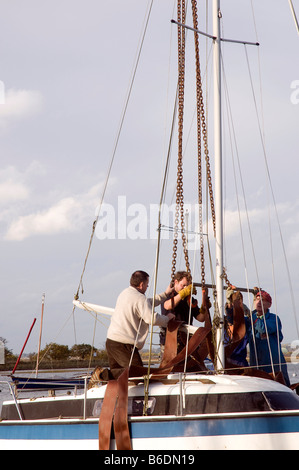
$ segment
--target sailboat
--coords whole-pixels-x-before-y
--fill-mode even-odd
[[[26,345],[36,321],[36,319],[34,319],[20,354],[14,367],[10,377],[14,385],[16,395],[20,391],[44,391],[67,390],[71,388],[75,388],[77,389],[84,388],[85,383],[85,379],[80,377],[68,378],[57,378],[51,379],[38,377],[39,361],[40,356],[43,322],[45,299],[45,294],[42,295],[42,301],[41,318],[37,358],[35,376],[26,376],[14,375],[19,363]]]
[[[176,339],[178,330],[184,326],[176,322],[172,329],[168,328],[166,340],[171,346],[167,346],[160,366],[155,368],[150,365],[140,370],[127,368],[119,379],[87,389],[83,394],[18,400],[3,403],[0,426],[0,449],[80,449],[155,450],[248,449],[299,449],[299,399],[294,390],[279,382],[280,376],[267,374],[257,370],[243,371],[226,368],[226,351],[224,341],[224,291],[223,232],[222,145],[221,103],[221,43],[224,39],[220,35],[220,0],[213,0],[213,35],[206,35],[214,44],[214,87],[215,125],[214,129],[215,147],[215,235],[216,243],[215,282],[210,283],[216,299],[213,325],[207,313],[205,326],[193,329],[185,326],[187,338],[185,346],[178,354],[176,341],[168,341]],[[179,74],[183,74],[183,39],[186,29],[184,8],[185,2],[177,1],[179,14],[174,26],[178,29],[179,47],[181,52]],[[113,314],[113,309],[83,302],[76,298],[75,305],[98,314]],[[243,308],[238,291],[233,301],[236,316],[242,316]],[[188,372],[188,361],[191,355],[199,367]],[[206,367],[204,362],[208,354],[213,362],[213,371]],[[189,29],[193,30],[196,42],[200,33],[195,22]],[[205,291],[207,284],[203,281],[192,283]],[[238,329],[232,342],[238,343],[242,336]],[[208,312],[208,299],[203,292],[203,304]],[[178,94],[183,93],[183,81],[181,75]],[[182,200],[182,193],[178,192],[179,205]],[[157,248],[156,275],[158,270],[158,252]],[[196,9],[196,1],[191,4]]]

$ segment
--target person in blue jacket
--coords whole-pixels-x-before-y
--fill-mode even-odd
[[[286,362],[281,347],[281,343],[283,338],[281,321],[278,316],[270,312],[270,308],[272,304],[272,297],[266,292],[262,290],[256,294],[255,305],[255,309],[252,313],[252,319],[245,317],[246,329],[249,342],[250,354],[250,366],[258,366],[260,370],[270,373],[272,372],[271,359],[271,355],[275,373],[276,372],[282,371],[286,385],[290,387],[290,382],[287,370]],[[254,343],[253,334],[255,338],[255,345]],[[269,346],[271,351],[270,356]]]
[[[227,301],[225,305],[225,316],[227,323],[228,328],[224,335],[224,340],[225,344],[229,344],[232,332],[231,328],[233,327],[234,321],[234,311],[233,307],[232,296],[235,291],[235,287],[230,285],[227,289],[226,293],[226,297]],[[246,333],[245,335],[234,350],[229,359],[230,364],[239,367],[248,367],[247,356],[247,350],[248,338]],[[244,303],[243,305],[244,314],[245,318],[250,315],[250,311]],[[243,298],[241,293],[242,300]]]

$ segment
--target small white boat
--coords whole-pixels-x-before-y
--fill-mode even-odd
[[[284,450],[289,449],[299,449],[298,431],[299,427],[299,397],[288,388],[276,382],[264,379],[240,376],[189,374],[171,374],[160,383],[152,383],[149,387],[148,415],[143,417],[144,401],[144,384],[142,380],[138,385],[128,385],[128,425],[133,450],[167,450],[266,449]],[[81,395],[38,398],[33,401],[29,399],[18,400],[19,409],[24,419],[20,421],[15,401],[5,402],[3,406],[0,429],[0,450],[29,449],[40,450],[71,449],[95,450],[99,448],[99,418],[107,386],[103,385],[89,390]],[[115,436],[112,429],[110,448],[116,449]]]
[[[172,362],[170,368],[151,369],[137,376],[122,376],[117,380],[88,389],[86,378],[84,393],[53,397],[37,398],[33,400],[16,398],[3,404],[0,425],[0,449],[32,449],[36,450],[79,449],[160,450],[178,450],[271,449],[280,450],[299,449],[299,398],[293,390],[274,380],[244,375],[225,370],[223,279],[223,220],[221,142],[221,50],[220,23],[221,19],[220,0],[213,0],[213,35],[207,35],[214,45],[215,85],[214,103],[215,107],[215,166],[217,171],[216,180],[215,214],[216,218],[216,270],[215,283],[216,309],[214,361],[215,371],[199,369],[197,373],[187,371],[182,367],[183,372],[174,370]],[[98,314],[112,314],[114,310],[76,300],[75,305]],[[178,19],[175,27],[182,33],[186,25]],[[194,333],[193,339],[199,330],[205,333],[204,329],[193,329],[186,327],[187,334]],[[195,351],[187,348],[186,360]],[[179,365],[185,361],[184,357],[175,363]],[[194,28],[195,34],[203,34]],[[204,335],[200,345],[207,339]]]

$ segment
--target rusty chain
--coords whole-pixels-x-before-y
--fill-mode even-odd
[[[232,285],[229,280],[228,277],[226,270],[226,269],[223,265],[223,272],[221,276],[221,277],[226,283],[227,287],[233,286]]]
[[[173,281],[176,269],[176,264],[178,244],[179,217],[181,220],[181,227],[183,248],[186,265],[186,271],[190,274],[190,267],[185,230],[185,226],[183,200],[183,167],[182,163],[183,157],[182,153],[183,133],[184,99],[185,73],[185,28],[178,26],[178,127],[178,156],[177,175],[176,198],[176,207],[174,227],[173,253],[172,264],[172,272],[171,276]],[[205,285],[205,268],[203,234],[202,207],[202,140],[203,140],[209,194],[214,234],[215,236],[216,228],[216,221],[211,172],[208,146],[207,133],[200,66],[198,33],[194,33],[195,43],[196,74],[197,114],[197,134],[198,156],[198,199],[200,212],[199,217],[201,272],[202,284]],[[186,11],[185,0],[178,0],[177,5],[177,13],[178,23],[185,24],[186,16]],[[197,0],[192,0],[193,28],[198,30]]]
[[[216,234],[216,224],[215,207],[214,202],[212,180],[209,155],[207,133],[207,128],[206,124],[204,103],[202,87],[202,84],[199,55],[198,34],[194,32],[196,55],[196,66],[197,88],[197,95],[198,117],[199,134],[201,127],[201,131],[204,144],[204,149],[206,165],[207,176],[209,192],[214,235]],[[198,30],[197,7],[197,0],[192,0],[193,24],[194,29]],[[198,140],[200,140],[200,135],[199,135]],[[199,122],[201,119],[201,126]]]
[[[182,163],[183,159],[183,127],[184,105],[185,64],[185,28],[179,26],[178,29],[178,108],[178,155],[177,176],[176,199],[176,206],[174,228],[173,250],[172,267],[171,277],[173,283],[176,270],[176,265],[178,241],[179,215],[181,222],[181,227],[182,241],[186,267],[186,271],[191,275],[187,244],[187,240],[185,232],[184,208],[183,185],[183,167]],[[178,22],[185,25],[186,15],[186,11],[185,0],[178,0],[177,7],[177,12]]]
[[[201,129],[201,115],[202,113],[200,97],[201,93],[201,77],[200,68],[199,49],[199,45],[198,34],[194,33],[195,52],[196,70],[196,93],[197,97],[196,101],[197,107],[197,136],[198,158],[198,193],[199,215],[200,248],[201,266],[201,282],[204,289],[205,283],[205,266],[204,253],[203,230],[202,207],[203,200],[202,197],[202,162]],[[196,1],[192,0],[192,4],[193,26],[196,30],[198,27],[197,12],[197,8]]]

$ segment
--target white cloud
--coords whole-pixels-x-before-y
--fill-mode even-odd
[[[96,185],[91,188],[87,194],[79,194],[75,196],[63,198],[48,209],[24,216],[20,216],[11,223],[4,239],[12,241],[21,241],[29,237],[36,235],[53,235],[61,233],[72,232],[76,231],[81,228],[84,223],[88,220],[90,221],[90,208],[96,206],[96,197],[99,193],[99,189],[100,185]]]
[[[29,190],[24,181],[24,178],[13,165],[6,168],[1,170],[0,171],[0,206],[6,206],[9,204],[14,203],[18,201],[26,200],[29,196]]]
[[[21,216],[15,221],[11,225],[6,235],[6,239],[11,240],[18,240],[20,241],[32,235],[43,234],[52,234],[69,231],[72,227],[73,219],[72,214],[73,216],[78,208],[75,199],[70,197],[63,199],[47,210],[25,216]]]
[[[264,209],[252,209],[248,211],[248,214],[245,210],[241,210],[240,213],[238,211],[228,210],[225,211],[225,230],[226,236],[233,236],[240,233],[240,222],[243,229],[248,226],[248,220],[249,218],[249,223],[253,225],[258,224],[263,221],[266,213]]]
[[[56,190],[49,192],[40,187],[41,177],[46,175],[46,169],[39,161],[33,161],[23,172],[13,165],[0,169],[0,208],[1,238],[11,241],[20,241],[36,235],[55,235],[80,230],[86,223],[90,223],[95,215],[94,211],[99,201],[101,185],[101,175],[99,175],[100,182],[89,187],[87,191],[83,189],[79,192],[73,193]]]
[[[299,250],[299,235],[298,233],[294,233],[290,238],[290,240],[288,248],[289,251],[292,256],[297,258]]]
[[[21,201],[24,201],[28,199],[30,195],[29,183],[31,178],[43,174],[45,170],[39,162],[33,161],[24,172],[20,172],[16,167],[12,165],[2,169],[0,169],[0,206],[4,206],[7,208],[8,205]]]
[[[8,203],[14,202],[22,200],[26,200],[29,196],[29,191],[28,189],[23,183],[14,181],[11,179],[8,180],[2,183],[0,183],[0,197],[1,205],[5,205]]]
[[[2,128],[5,128],[6,126],[11,120],[29,117],[37,114],[41,111],[43,104],[43,97],[40,91],[34,90],[24,90],[8,89],[5,93],[5,98],[4,103],[0,105],[0,124]]]

